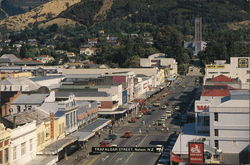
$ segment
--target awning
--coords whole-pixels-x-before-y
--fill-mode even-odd
[[[25,164],[26,165],[53,165],[58,161],[58,157],[57,156],[53,156],[45,155],[47,156],[37,155],[35,159],[32,160]]]
[[[78,132],[72,134],[71,136],[72,136],[78,139],[78,141],[86,141],[90,138],[96,134],[94,133],[98,131],[112,122],[111,121],[111,120],[99,118],[97,120],[89,124],[85,127],[78,130]]]
[[[62,149],[70,144],[74,143],[77,139],[77,138],[72,136],[68,136],[62,139],[58,140],[57,140],[43,149],[43,150],[37,153],[38,154],[55,154],[61,151],[62,150],[64,150]]]
[[[87,141],[87,140],[95,135],[95,132],[85,132],[79,131],[74,133],[70,136],[73,136],[78,138],[78,141]]]
[[[117,109],[113,111],[98,111],[98,114],[101,115],[108,115],[121,114],[125,113],[127,110],[128,109],[118,109],[120,108]]]

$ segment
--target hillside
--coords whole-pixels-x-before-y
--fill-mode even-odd
[[[53,0],[33,9],[29,12],[26,12],[26,13],[14,16],[11,16],[5,19],[1,20],[0,19],[0,24],[2,28],[14,31],[19,31],[26,28],[31,28],[36,23],[45,21],[45,22],[50,20],[56,17],[63,11],[67,9],[73,5],[80,2],[80,0]]]

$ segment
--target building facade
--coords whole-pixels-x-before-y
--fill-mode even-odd
[[[250,87],[250,77],[249,79],[250,73],[250,57],[232,57],[230,58],[230,62],[228,65],[225,60],[216,60],[215,59],[214,64],[207,64],[205,70],[204,82],[206,79],[215,77],[220,75],[224,75],[228,77],[241,80],[243,89],[249,89]]]

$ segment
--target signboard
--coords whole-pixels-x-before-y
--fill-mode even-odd
[[[54,113],[50,113],[50,131],[51,139],[54,139]]]
[[[206,65],[206,68],[209,69],[224,69],[226,67],[223,65]]]
[[[198,111],[202,111],[210,109],[209,108],[209,106],[207,105],[197,105],[196,108]]]
[[[189,163],[198,164],[204,164],[204,144],[199,142],[189,142],[188,146],[189,156]]]
[[[249,64],[248,58],[239,58],[238,61],[238,68],[248,68],[248,64]]]
[[[92,147],[92,152],[161,152],[159,151],[163,148],[153,147]]]

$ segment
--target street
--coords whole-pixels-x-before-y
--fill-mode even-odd
[[[135,123],[127,123],[122,126],[114,128],[114,134],[118,135],[118,138],[111,144],[117,144],[117,146],[139,146],[143,147],[150,146],[155,146],[159,144],[166,146],[169,135],[175,132],[175,131],[179,132],[180,128],[180,123],[174,119],[170,119],[166,120],[166,127],[170,128],[168,131],[161,126],[153,126],[153,122],[159,119],[161,115],[165,113],[165,110],[160,110],[159,107],[149,115],[145,115],[141,118]],[[173,109],[175,105],[180,105],[180,111],[184,114],[188,105],[190,106],[192,100],[193,102],[193,90],[197,87],[195,81],[196,77],[192,76],[187,76],[182,80],[177,80],[173,86],[168,89],[164,89],[159,95],[162,95],[167,90],[171,92],[165,98],[161,100],[161,104],[167,101],[170,103],[169,109]],[[120,152],[118,153],[103,153],[98,156],[97,160],[92,164],[97,165],[110,165],[108,164],[117,165],[136,165],[140,164],[151,165],[156,163],[161,153],[140,152],[142,153],[134,152],[136,153],[124,152]],[[127,139],[125,138],[119,138],[127,131],[132,131],[133,136]],[[146,105],[152,105],[149,101]]]

